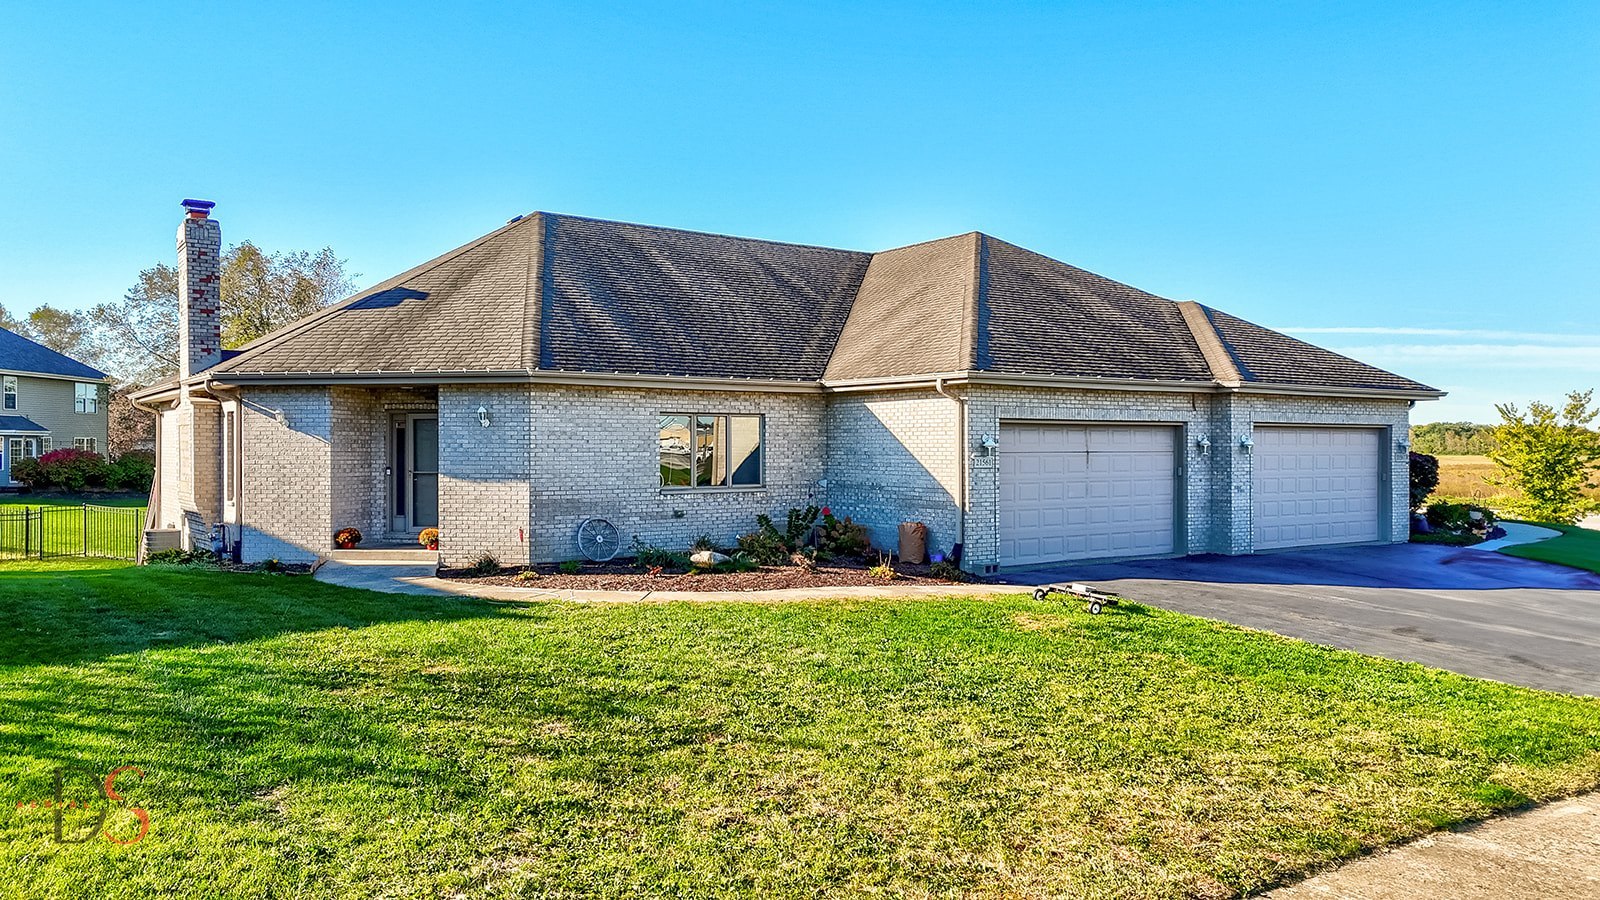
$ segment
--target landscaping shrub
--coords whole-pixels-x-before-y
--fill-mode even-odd
[[[637,565],[645,569],[669,569],[687,570],[692,566],[688,554],[669,550],[644,543],[635,535],[633,549]]]
[[[20,460],[15,462],[12,469],[12,479],[28,484],[32,488],[58,488],[70,491],[80,491],[88,487],[104,488],[112,469],[103,457],[96,453],[69,448],[52,451],[32,460]]]
[[[480,555],[468,565],[467,570],[470,574],[478,576],[488,576],[497,574],[501,567],[500,561],[491,553],[485,552]]]
[[[109,464],[107,483],[108,487],[120,490],[147,492],[151,490],[155,474],[154,454],[138,451],[132,451],[121,455]]]
[[[933,577],[954,582],[968,582],[972,577],[957,565],[947,560],[943,560],[931,564],[930,573]]]
[[[721,548],[709,535],[701,535],[694,540],[690,547],[690,551],[708,551],[720,552]]]
[[[168,549],[149,554],[146,558],[146,563],[154,565],[176,565],[183,566],[201,564],[207,564],[216,562],[216,557],[209,551],[197,549],[187,551],[180,549]]]
[[[563,574],[573,575],[577,574],[581,571],[582,563],[578,560],[568,560],[558,564],[558,570]]]
[[[1437,487],[1439,482],[1439,464],[1436,457],[1424,453],[1413,452],[1409,453],[1409,481],[1410,507],[1413,512],[1419,510]]]
[[[836,518],[829,509],[823,509],[823,520],[818,532],[818,550],[822,556],[832,558],[862,558],[870,549],[870,538],[865,526],[855,523],[847,515],[842,519]]]
[[[1492,510],[1475,504],[1461,503],[1433,502],[1427,509],[1426,516],[1430,525],[1442,531],[1458,533],[1466,531],[1486,531],[1496,523],[1496,517]],[[1478,517],[1474,520],[1473,513],[1477,513]]]
[[[515,581],[523,583],[530,582],[536,580],[540,577],[538,572],[531,569],[527,569],[518,573],[514,578]]]
[[[710,571],[718,573],[730,573],[756,571],[760,566],[748,555],[742,552],[735,552],[728,560],[717,564]]]
[[[873,579],[886,582],[894,580],[898,574],[892,566],[892,556],[885,554],[880,554],[877,563],[868,568],[867,573]]]
[[[777,566],[786,563],[791,552],[775,529],[761,529],[739,537],[737,541],[740,550],[759,565]]]

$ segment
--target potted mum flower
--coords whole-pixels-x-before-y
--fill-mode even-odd
[[[359,530],[353,527],[345,527],[338,530],[334,536],[336,546],[340,549],[352,549],[361,541],[363,536]]]
[[[431,550],[438,550],[439,533],[438,529],[430,527],[422,530],[419,535],[418,542],[424,549]]]

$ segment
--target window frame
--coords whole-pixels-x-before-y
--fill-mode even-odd
[[[657,413],[657,454],[658,490],[664,493],[703,493],[759,491],[766,489],[766,415],[761,413],[734,412],[693,411],[674,409]],[[723,430],[724,435],[732,436],[732,420],[737,418],[754,419],[757,427],[756,450],[760,457],[756,483],[736,484],[731,483],[736,468],[733,464],[731,440],[725,440],[720,455],[727,484],[694,484],[698,477],[697,450],[700,438],[700,419],[712,418],[711,433],[715,436],[717,429],[715,420],[719,418],[727,420]],[[660,482],[660,451],[659,438],[662,420],[671,417],[682,417],[689,421],[689,469],[691,485],[671,485]]]
[[[99,453],[98,446],[98,439],[93,436],[74,437],[74,449],[94,453]]]
[[[86,415],[99,414],[99,385],[92,382],[74,382],[74,413]]]
[[[20,403],[20,388],[18,376],[12,375],[6,375],[0,378],[0,409],[15,411],[19,409]]]

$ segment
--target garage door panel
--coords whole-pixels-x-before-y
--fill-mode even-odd
[[[1166,426],[1018,424],[1002,426],[1000,564],[1017,565],[1097,557],[1170,553],[1175,549],[1175,498],[1174,472],[1177,428]]]
[[[1383,434],[1380,429],[1260,426],[1255,429],[1253,471],[1255,547],[1259,549],[1373,541],[1379,538]]]

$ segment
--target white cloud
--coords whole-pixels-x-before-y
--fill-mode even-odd
[[[1333,348],[1338,353],[1368,362],[1384,361],[1444,363],[1465,368],[1529,368],[1549,371],[1600,372],[1600,338],[1590,338],[1591,344],[1576,346],[1556,346],[1545,344],[1446,343],[1436,344],[1379,344]]]

